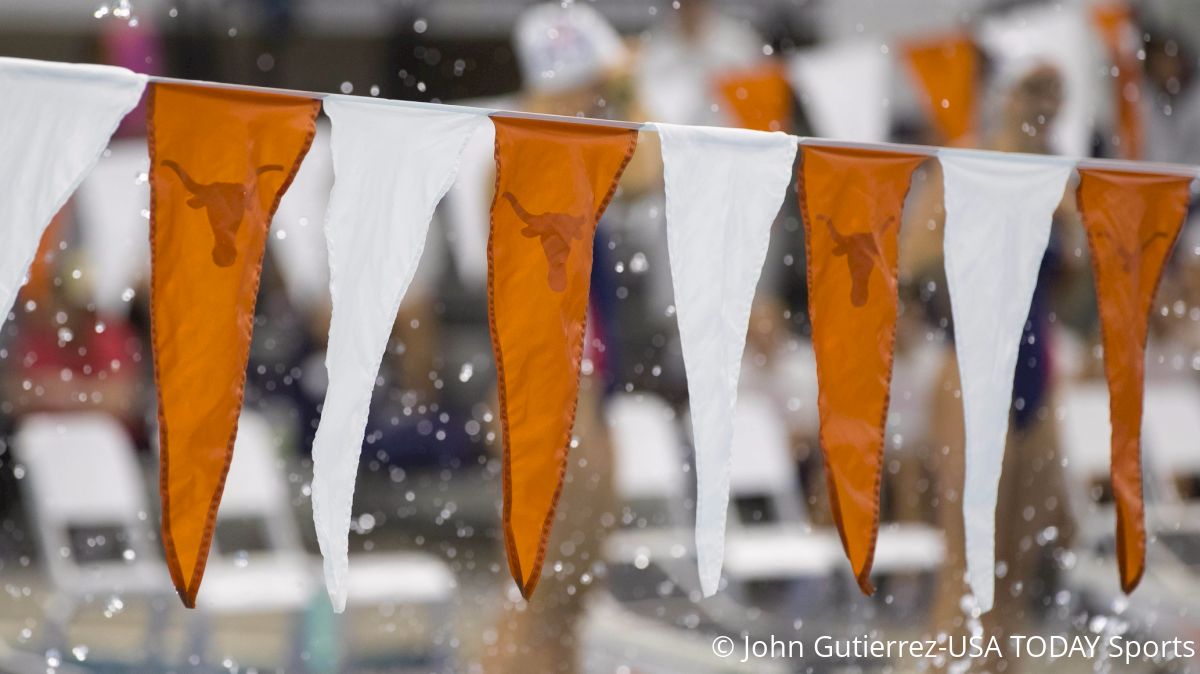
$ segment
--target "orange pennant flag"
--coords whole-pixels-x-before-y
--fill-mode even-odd
[[[525,599],[530,597],[537,584],[567,463],[579,383],[595,229],[637,144],[637,131],[627,129],[494,117],[497,177],[488,250],[488,294],[491,335],[496,362],[503,437],[504,537],[510,570]]]
[[[1178,236],[1188,209],[1190,177],[1131,173],[1080,168],[1081,181],[1076,194],[1089,239],[1102,332],[1104,360],[1110,395],[1112,484],[1117,508],[1117,546],[1122,589],[1128,593],[1136,587],[1144,570],[1145,536],[1140,447],[1143,406],[1144,355],[1149,316],[1164,266]]]
[[[1140,159],[1142,152],[1142,122],[1139,101],[1141,93],[1142,71],[1137,56],[1138,48],[1136,26],[1130,6],[1123,2],[1110,2],[1093,7],[1092,19],[1104,43],[1112,64],[1117,68],[1114,86],[1118,148],[1121,157],[1128,159]]]
[[[262,260],[269,222],[312,142],[320,102],[297,97],[161,84],[152,85],[148,100],[151,203],[152,292],[151,297],[153,351],[157,384],[161,472],[162,533],[170,575],[185,605],[193,608],[205,567],[226,474],[230,464],[241,406]]]
[[[898,301],[898,235],[904,202],[914,170],[925,160],[925,156],[868,150],[803,146],[798,188],[806,231],[810,315],[819,386],[819,430],[834,518],[861,590],[870,595],[874,590],[869,580],[879,521],[880,483]]]
[[[771,60],[756,68],[726,73],[717,79],[716,86],[722,98],[730,108],[731,115],[739,127],[759,131],[788,131],[791,125],[793,102],[792,91],[784,73],[783,65]]]
[[[976,118],[978,53],[972,39],[964,34],[952,33],[941,37],[906,45],[906,57],[926,95],[928,107],[936,127],[947,144],[960,145],[967,144],[973,132]]]

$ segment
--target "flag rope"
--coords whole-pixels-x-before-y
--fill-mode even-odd
[[[872,143],[803,136],[794,136],[799,144],[846,149],[862,149],[909,154],[919,154],[933,157],[943,152],[963,156],[1039,163],[1072,164],[1079,168],[1158,174],[1170,174],[1200,179],[1200,166],[1115,159],[1085,158],[1056,155],[1046,155],[965,148],[950,148],[926,145],[894,143]],[[360,96],[356,98],[404,108],[427,109],[450,109],[460,112],[502,117],[571,123],[658,132],[653,122],[638,122],[538,113],[472,106]],[[158,76],[148,76],[151,82],[306,97],[321,100],[337,94],[318,92],[196,80]]]

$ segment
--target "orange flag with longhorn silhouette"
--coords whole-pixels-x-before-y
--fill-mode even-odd
[[[1144,356],[1149,317],[1163,269],[1180,231],[1187,212],[1191,177],[1124,172],[1081,168],[1077,196],[1089,241],[1102,333],[1104,362],[1110,397],[1112,485],[1116,504],[1118,559],[1122,589],[1128,593],[1137,586],[1145,567],[1145,535],[1140,446],[1143,406]]]
[[[151,305],[153,352],[158,393],[162,535],[171,577],[185,605],[193,608],[206,564],[221,495],[231,460],[241,406],[263,254],[269,222],[312,142],[320,102],[298,97],[155,83],[149,91],[148,138],[150,156],[152,288]]]
[[[491,210],[491,231],[488,247],[488,295],[490,328],[496,363],[503,438],[503,513],[504,539],[510,570],[524,597],[529,598],[537,585],[567,463],[579,384],[595,229],[637,144],[637,131],[628,129],[500,117],[493,117],[495,128],[496,191]]]
[[[869,579],[878,528],[881,472],[898,303],[897,276],[899,226],[913,171],[927,158],[921,155],[803,145],[798,188],[806,231],[810,315],[818,378],[819,437],[825,460],[833,515],[860,588],[868,595],[874,591]]]

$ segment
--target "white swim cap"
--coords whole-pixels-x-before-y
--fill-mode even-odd
[[[524,84],[530,90],[546,93],[559,92],[592,84],[609,70],[622,64],[626,57],[626,49],[618,33],[594,8],[583,4],[569,4],[547,3],[533,6],[521,14],[514,29],[515,49]]]

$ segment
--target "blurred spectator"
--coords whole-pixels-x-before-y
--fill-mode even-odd
[[[638,93],[652,117],[657,121],[681,124],[719,125],[725,120],[718,112],[720,107],[714,84],[717,77],[725,72],[749,68],[764,57],[764,39],[747,23],[726,16],[717,11],[708,0],[682,0],[677,11],[669,12],[660,26],[650,33],[641,50],[641,59],[638,69]]]

